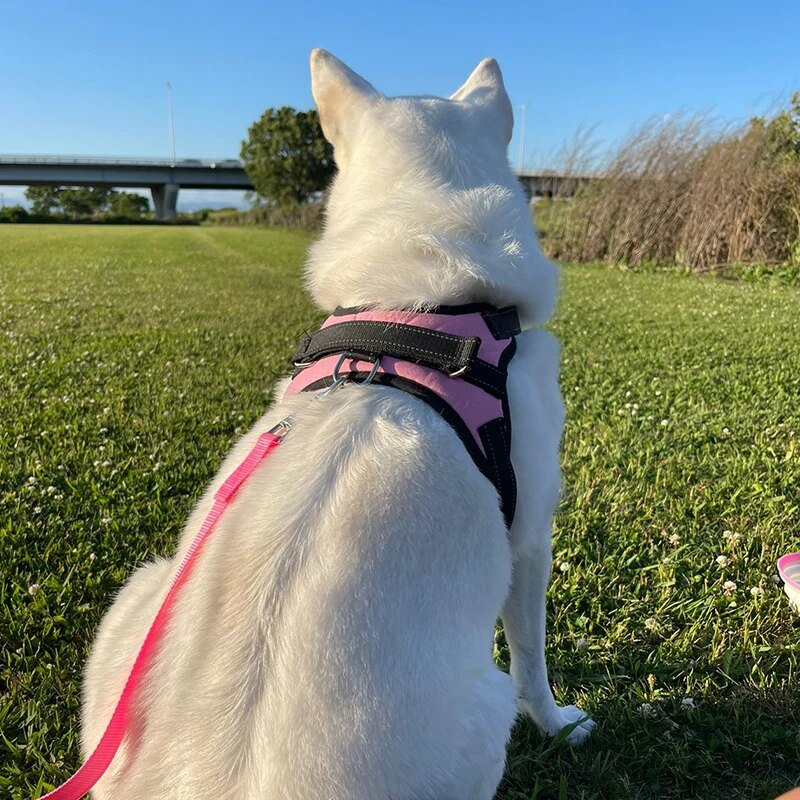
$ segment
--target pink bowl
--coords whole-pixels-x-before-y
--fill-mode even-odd
[[[782,556],[778,561],[777,566],[778,572],[784,583],[784,590],[793,608],[800,613],[800,553],[793,553]]]

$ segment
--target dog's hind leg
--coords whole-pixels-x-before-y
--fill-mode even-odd
[[[502,757],[488,771],[483,779],[479,781],[473,792],[467,798],[467,800],[492,800],[495,796],[498,787],[502,779],[505,768],[505,752]]]
[[[450,730],[443,737],[456,746],[457,758],[450,762],[449,777],[443,779],[432,796],[440,800],[492,800],[503,775],[505,764],[506,749],[511,727],[516,717],[516,694],[510,676],[491,665],[478,675],[467,691],[454,704],[460,709],[454,713]]]

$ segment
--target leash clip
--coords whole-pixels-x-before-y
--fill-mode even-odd
[[[293,426],[292,416],[287,416],[281,420],[266,432],[281,439],[289,433]]]

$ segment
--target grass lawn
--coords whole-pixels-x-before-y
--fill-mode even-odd
[[[565,490],[555,535],[555,566],[550,598],[549,658],[558,697],[584,706],[600,724],[590,744],[579,751],[541,738],[525,720],[515,727],[501,798],[771,798],[800,781],[799,623],[773,580],[777,556],[800,547],[800,300],[797,290],[662,274],[635,274],[591,267],[567,267],[555,329],[563,343],[563,382],[568,418],[564,447]],[[253,229],[0,226],[0,751],[0,796],[28,800],[65,778],[78,763],[79,677],[95,628],[117,589],[138,561],[170,551],[191,507],[232,442],[261,414],[299,334],[319,318],[300,288],[300,266],[308,239],[304,235]],[[508,654],[500,633],[495,653],[506,666]]]

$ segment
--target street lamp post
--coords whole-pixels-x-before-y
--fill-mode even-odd
[[[522,174],[524,166],[525,144],[525,129],[527,102],[519,106],[521,112],[520,140],[519,147],[518,174]]]
[[[169,139],[171,156],[171,166],[174,167],[176,162],[175,150],[174,129],[173,113],[172,90],[171,84],[168,80],[166,84],[168,104]]]

